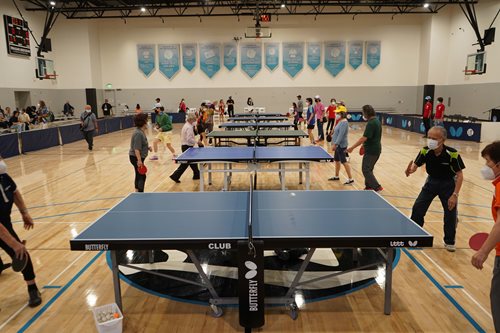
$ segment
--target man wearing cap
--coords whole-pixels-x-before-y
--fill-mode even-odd
[[[432,99],[429,95],[425,97],[426,102],[424,106],[423,114],[422,118],[425,129],[425,133],[424,137],[427,137],[428,132],[430,128],[432,115],[433,108]]]
[[[230,117],[234,117],[234,99],[233,101],[232,96],[229,96],[228,100],[226,102],[228,112],[228,116]]]
[[[316,95],[314,101],[315,101],[314,110],[316,118],[316,122],[318,127],[318,138],[315,142],[319,142],[324,140],[323,119],[324,111],[325,113],[325,108],[323,104],[321,103],[321,99],[319,95]]]
[[[298,118],[300,122],[300,119],[303,119],[303,112],[304,106],[303,102],[301,98],[301,95],[297,95],[297,100]]]
[[[155,104],[156,122],[155,127],[158,133],[153,142],[153,149],[154,153],[150,160],[158,160],[157,152],[158,150],[158,143],[163,142],[170,151],[175,159],[175,150],[172,145],[171,141],[172,123],[170,117],[170,116],[162,111],[163,106],[159,103]]]

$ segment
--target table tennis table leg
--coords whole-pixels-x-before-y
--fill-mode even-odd
[[[208,185],[212,185],[212,163],[208,163],[207,171],[208,175]]]
[[[202,192],[204,191],[204,180],[205,168],[204,163],[199,163],[200,177],[200,187],[199,191]]]
[[[391,314],[391,304],[392,282],[393,263],[394,257],[394,249],[388,247],[387,252],[386,262],[385,283],[385,293],[384,310],[384,314],[389,315]]]
[[[281,189],[282,191],[286,190],[285,181],[285,168],[284,163],[279,163],[279,170],[281,185]]]
[[[299,162],[299,184],[302,184],[303,182],[303,163],[301,162]]]
[[[310,190],[310,164],[309,162],[305,162],[304,164],[306,176],[306,190]]]
[[[196,256],[192,250],[188,250],[186,251],[193,263],[197,269],[200,276],[201,277],[204,284],[207,288],[210,294],[213,299],[220,299],[220,298],[214,288],[209,278],[203,269],[199,260]]]
[[[116,251],[111,251],[110,256],[111,254],[111,265],[113,278],[113,282],[115,297],[115,302],[119,308],[123,311],[121,293],[121,289],[119,275],[118,264],[117,260]]]

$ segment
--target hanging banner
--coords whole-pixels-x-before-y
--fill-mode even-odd
[[[345,68],[345,41],[334,41],[332,42],[325,42],[325,54],[324,65],[328,72],[335,77]]]
[[[189,71],[191,71],[196,67],[197,59],[197,48],[196,44],[182,44],[182,59],[183,67]]]
[[[283,68],[292,78],[296,76],[303,68],[304,60],[304,43],[283,43],[283,61],[282,59]]]
[[[223,58],[224,67],[226,67],[229,71],[233,70],[236,66],[237,58],[237,44],[235,43],[227,43],[223,45],[224,59]]]
[[[321,44],[318,42],[310,42],[312,43],[307,43],[307,63],[310,68],[314,70],[316,70],[320,64],[321,62]]]
[[[356,69],[362,64],[363,60],[363,41],[350,41],[349,44],[349,62],[350,66],[354,69]]]
[[[241,48],[240,61],[241,68],[251,79],[261,70],[262,66],[262,43],[247,43],[245,44],[241,44]]]
[[[200,67],[203,72],[210,78],[211,78],[220,70],[221,62],[220,48],[220,44],[216,43],[206,43],[204,44],[200,44]]]
[[[277,68],[277,67],[279,63],[279,43],[266,43],[264,44],[265,54],[265,64],[267,68],[271,71],[272,71]]]
[[[180,59],[179,44],[158,44],[158,52],[159,68],[160,72],[164,75],[169,79],[172,79],[179,70],[180,68]]]
[[[138,62],[138,66],[141,72],[148,78],[155,69],[155,44],[138,44],[137,47]]]
[[[367,41],[366,44],[366,62],[368,66],[372,69],[374,69],[380,64],[381,52],[381,42],[379,41]]]

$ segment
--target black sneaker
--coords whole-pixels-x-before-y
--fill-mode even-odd
[[[345,185],[349,185],[354,183],[354,180],[353,179],[349,179],[343,184]]]
[[[195,180],[199,180],[200,179],[200,175],[195,175],[195,177],[194,175],[192,179]]]
[[[170,179],[177,183],[178,183],[182,182],[178,179],[175,179],[172,175],[168,177],[170,178]]]
[[[336,181],[340,180],[340,178],[335,176],[328,179],[330,181]]]
[[[40,293],[38,289],[34,289],[32,290],[28,290],[29,296],[29,300],[28,305],[31,307],[35,307],[39,306],[42,302],[41,294]]]

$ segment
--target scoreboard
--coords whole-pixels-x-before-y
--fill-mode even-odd
[[[9,54],[19,55],[24,56],[31,56],[29,32],[28,23],[27,21],[6,15],[3,15],[6,35],[7,50]]]

